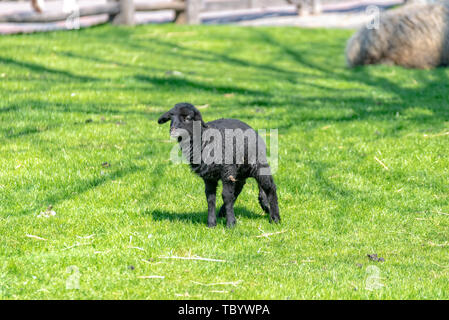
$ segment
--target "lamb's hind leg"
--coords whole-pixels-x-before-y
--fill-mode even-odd
[[[259,175],[255,177],[260,187],[266,195],[269,208],[270,221],[276,223],[280,221],[280,217],[278,205],[278,201],[276,191],[276,186],[273,179],[271,175]],[[262,209],[264,207],[261,201]]]
[[[227,227],[230,228],[234,226],[236,222],[233,205],[234,207],[234,202],[235,182],[229,181],[223,181],[223,191],[222,195],[225,208],[227,224]]]
[[[236,201],[244,186],[246,181],[244,180],[239,180],[241,181],[236,181],[234,189],[234,197],[233,202],[235,205],[235,201]],[[224,203],[220,208],[218,216],[221,217],[221,218],[226,216],[226,207]]]
[[[216,225],[216,212],[215,214],[216,206],[216,195],[217,181],[215,181],[205,180],[205,192],[207,200],[208,206],[208,226],[211,227],[215,227]]]

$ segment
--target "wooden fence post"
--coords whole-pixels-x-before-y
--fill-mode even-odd
[[[186,0],[186,7],[187,5],[186,12],[186,18],[188,24],[199,24],[201,23],[200,14],[202,4],[202,0]]]
[[[321,1],[319,0],[312,0],[311,8],[312,14],[320,14],[322,12]]]
[[[118,25],[127,25],[131,26],[135,24],[134,15],[135,15],[135,11],[134,0],[119,0],[119,4],[120,12],[116,15],[112,17],[112,23]]]
[[[321,1],[319,0],[287,0],[288,3],[296,6],[297,14],[300,16],[307,14],[308,10],[309,8],[311,12],[313,14],[319,14],[322,12]],[[310,8],[306,7],[310,6]]]
[[[295,5],[296,9],[298,15],[301,16],[305,14],[305,10],[304,1],[306,0],[286,0],[288,4]]]

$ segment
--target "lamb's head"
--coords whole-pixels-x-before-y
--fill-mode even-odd
[[[170,135],[176,137],[180,140],[182,135],[180,131],[186,130],[191,138],[193,135],[193,126],[195,121],[198,121],[202,128],[206,128],[207,126],[204,122],[200,113],[192,104],[186,103],[177,103],[172,109],[165,113],[158,119],[158,123],[162,124],[170,120],[171,120],[170,127]]]

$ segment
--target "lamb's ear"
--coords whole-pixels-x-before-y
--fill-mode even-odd
[[[165,113],[158,119],[158,123],[161,124],[162,124],[170,120],[171,120],[171,118],[170,111],[169,111]]]
[[[195,121],[201,121],[201,124],[203,128],[207,128],[208,127],[203,120],[201,114],[198,112],[200,111],[196,112],[195,111],[194,120]]]

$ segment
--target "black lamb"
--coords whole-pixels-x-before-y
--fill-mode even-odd
[[[192,170],[204,180],[205,190],[208,206],[208,227],[216,227],[216,190],[218,182],[221,178],[223,185],[222,195],[224,203],[219,212],[219,217],[226,217],[228,227],[233,227],[236,222],[234,211],[234,203],[242,190],[247,178],[251,177],[256,179],[259,187],[259,202],[263,210],[269,214],[270,222],[279,222],[280,218],[275,184],[266,157],[266,145],[256,132],[244,122],[234,119],[221,119],[205,123],[199,111],[191,103],[179,103],[159,118],[158,123],[162,124],[170,120],[170,135],[178,138],[182,151],[189,163]]]

